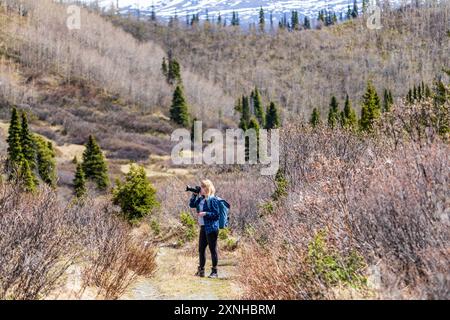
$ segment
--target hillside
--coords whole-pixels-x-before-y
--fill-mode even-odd
[[[182,64],[189,64],[192,70],[220,86],[227,93],[236,99],[243,94],[247,95],[255,86],[259,88],[267,104],[270,99],[285,108],[285,117],[300,115],[308,119],[313,108],[317,107],[324,113],[333,94],[343,102],[346,92],[358,107],[366,82],[371,79],[378,90],[391,89],[395,98],[405,97],[408,89],[422,80],[430,84],[448,61],[450,49],[450,38],[446,36],[449,28],[450,2],[444,1],[439,3],[426,3],[422,8],[406,7],[400,11],[395,10],[382,12],[382,30],[369,30],[363,17],[319,30],[303,30],[291,32],[280,30],[262,33],[255,31],[249,34],[238,27],[221,28],[214,25],[187,27],[180,21],[179,26],[169,27],[151,22],[141,22],[115,17],[110,17],[114,24],[120,25],[140,40],[156,42],[167,50],[171,49]]]

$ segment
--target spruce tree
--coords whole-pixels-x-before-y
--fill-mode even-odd
[[[36,188],[36,185],[35,178],[30,167],[28,163],[29,162],[25,160],[21,162],[19,172],[20,180],[22,183],[22,189],[26,192],[34,192]]]
[[[298,12],[296,11],[292,11],[291,16],[291,26],[292,30],[297,30],[299,26],[299,21]]]
[[[281,124],[280,119],[278,113],[277,107],[275,106],[274,102],[270,102],[270,104],[266,113],[266,122],[265,129],[274,129],[279,128]]]
[[[151,10],[151,15],[150,17],[151,21],[156,21],[156,14],[154,5],[152,5]]]
[[[29,130],[27,118],[25,113],[23,112],[21,116],[22,117],[21,128],[21,134],[20,138],[22,153],[24,158],[28,163],[32,173],[36,166],[36,154],[34,141],[32,135]]]
[[[381,109],[380,100],[376,91],[376,90],[371,81],[369,81],[367,87],[366,92],[363,97],[363,102],[361,110],[360,128],[364,131],[371,131],[373,128],[374,121],[379,118],[381,113]]]
[[[348,7],[346,14],[346,19],[348,20],[352,18],[352,10],[349,4]]]
[[[311,29],[311,25],[309,17],[305,16],[303,26],[306,29]]]
[[[242,99],[242,110],[241,117],[240,121],[239,126],[242,130],[247,130],[250,119],[250,112],[249,99],[247,96],[243,96]]]
[[[139,220],[152,212],[156,208],[160,206],[159,202],[157,201],[155,189],[147,178],[145,170],[142,166],[131,165],[130,170],[125,177],[125,181],[123,182],[118,181],[117,185],[113,191],[113,200],[114,204],[119,205],[128,220],[133,221]]]
[[[254,148],[256,152],[256,155],[258,158],[259,154],[259,133],[260,127],[257,120],[256,119],[252,117],[249,122],[248,127],[248,129],[254,129],[256,134],[256,146],[252,146],[252,150]],[[246,160],[250,159],[249,158],[250,147],[249,144],[249,139],[247,136],[246,138],[245,144],[246,148]]]
[[[85,146],[86,148],[83,153],[83,157],[82,168],[86,178],[94,181],[100,190],[104,190],[108,187],[109,183],[107,165],[105,161],[104,156],[101,150],[94,137],[90,134],[88,141]]]
[[[169,84],[173,84],[178,83],[178,85],[181,81],[181,75],[180,66],[176,59],[170,58],[172,59],[169,59],[168,69],[167,76],[167,80]]]
[[[57,176],[56,171],[56,163],[54,150],[52,145],[50,141],[45,141],[42,137],[35,135],[34,139],[36,147],[36,159],[38,172],[43,182],[55,188],[56,184],[56,180]]]
[[[447,89],[444,83],[440,80],[439,80],[435,82],[434,95],[434,99],[435,105],[442,105],[450,98],[450,94],[449,89]]]
[[[321,122],[320,117],[320,111],[316,108],[314,108],[311,115],[310,122],[311,126],[314,128],[316,128],[320,123]]]
[[[254,89],[253,96],[252,95],[253,100],[254,112],[257,119],[260,125],[260,126],[264,127],[264,121],[265,123],[264,115],[265,117],[264,112],[262,104],[260,95],[257,88]]]
[[[357,18],[358,16],[358,9],[357,0],[354,0],[353,5],[352,16],[353,18]]]
[[[393,103],[392,94],[389,89],[384,89],[383,100],[383,112],[387,112],[391,111],[391,107]]]
[[[348,95],[347,93],[345,102],[344,109],[341,114],[341,123],[343,128],[351,130],[355,130],[357,127],[358,122],[356,113],[354,109],[352,108],[350,100]]]
[[[183,89],[181,85],[177,85],[175,90],[173,94],[172,103],[170,110],[170,119],[177,124],[182,126],[189,129],[190,119],[188,108],[189,110],[188,105],[184,96]]]
[[[8,136],[7,141],[8,145],[7,152],[7,165],[10,170],[16,168],[16,169],[20,168],[22,162],[24,158],[22,151],[21,142],[21,125],[20,125],[18,113],[16,108],[13,108],[12,111],[9,129],[8,130]]]
[[[335,129],[337,126],[339,122],[339,118],[340,114],[339,113],[339,109],[337,100],[335,96],[332,96],[329,109],[328,118],[328,125],[331,129]]]
[[[289,183],[285,176],[284,171],[280,168],[277,172],[275,176],[276,189],[272,195],[272,199],[275,201],[278,201],[284,198],[288,195],[288,189]]]
[[[82,166],[81,164],[77,164],[76,170],[73,182],[75,195],[77,198],[81,198],[85,196],[87,192],[85,175],[83,171]]]
[[[407,102],[410,104],[414,103],[413,102],[413,98],[412,89],[409,89],[407,97]]]
[[[262,7],[260,7],[259,16],[259,28],[261,32],[264,32],[265,28],[265,20],[264,11]]]

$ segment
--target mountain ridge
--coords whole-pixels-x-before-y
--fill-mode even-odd
[[[105,9],[115,8],[119,7],[119,12],[123,14],[131,14],[145,16],[151,16],[153,9],[157,17],[167,20],[176,15],[180,18],[186,16],[191,16],[194,14],[199,14],[199,19],[204,20],[208,19],[215,20],[220,15],[229,22],[233,12],[237,12],[241,21],[249,23],[257,23],[259,20],[259,15],[260,7],[264,9],[266,22],[270,19],[272,13],[274,23],[278,23],[282,19],[285,14],[290,14],[291,11],[298,11],[300,17],[304,17],[315,18],[320,10],[327,10],[345,14],[349,7],[353,7],[353,0],[281,0],[277,1],[269,0],[239,0],[235,1],[227,0],[99,0],[95,1],[91,0],[87,0],[86,3],[95,3]],[[357,0],[359,11],[362,7],[362,0]],[[400,1],[395,0],[388,1],[392,6]]]

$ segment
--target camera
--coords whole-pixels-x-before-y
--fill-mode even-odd
[[[196,194],[200,193],[201,189],[201,187],[200,186],[190,187],[188,184],[186,187],[186,191],[191,191],[189,192],[198,193]]]

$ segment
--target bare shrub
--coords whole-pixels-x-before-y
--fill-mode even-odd
[[[18,187],[6,185],[2,183],[0,189],[0,299],[40,299],[57,287],[61,278],[69,266],[73,264],[78,253],[72,250],[77,235],[69,231],[68,217],[62,207],[58,204],[56,194],[45,186],[34,195],[20,193]]]
[[[423,120],[420,132],[428,132],[419,139],[416,131],[406,130],[400,122],[380,121],[383,134],[369,137],[336,130],[321,128],[314,130],[305,125],[289,125],[283,129],[282,142],[282,164],[288,183],[288,196],[276,203],[272,214],[265,216],[244,242],[241,277],[246,289],[245,298],[268,299],[317,299],[367,297],[449,299],[448,285],[450,278],[447,266],[450,259],[448,245],[450,235],[448,227],[449,213],[449,145],[441,140],[431,124]],[[363,258],[363,264],[368,265],[362,273],[367,279],[367,285],[357,286],[342,281],[332,284],[316,274],[311,274],[310,249],[318,230],[327,229],[326,242],[342,257],[351,257],[355,253]],[[403,109],[401,123],[415,123],[416,112]],[[413,107],[427,119],[422,113],[430,108]]]
[[[110,200],[89,200],[81,206],[75,205],[72,212],[76,214],[76,225],[83,232],[84,236],[82,244],[84,255],[82,276],[84,285],[83,289],[94,285],[98,290],[98,296],[108,299],[117,299],[135,279],[140,275],[150,276],[156,268],[155,259],[156,253],[152,247],[147,246],[142,239],[133,238],[130,233],[130,227],[126,222],[119,219],[117,209],[111,205]]]
[[[58,296],[64,283],[64,276],[68,268],[74,264],[82,267],[83,284],[82,291],[88,286],[96,288],[99,298],[113,299],[118,298],[138,275],[151,275],[155,269],[155,252],[153,247],[146,245],[143,239],[130,236],[130,227],[115,214],[117,210],[106,200],[89,200],[85,203],[71,203],[67,207],[58,202],[56,192],[44,186],[34,194],[20,193],[18,187],[0,183],[0,190],[0,270],[0,299],[41,299],[51,294]]]

